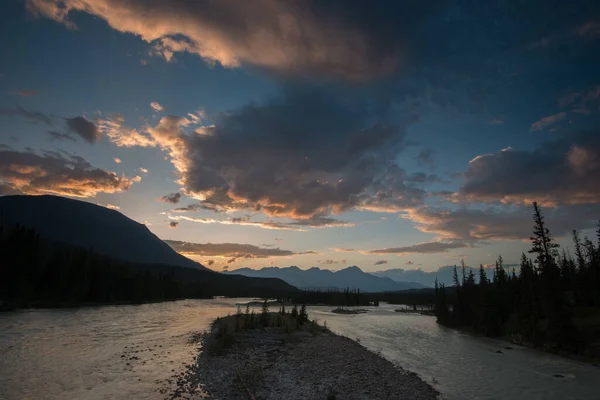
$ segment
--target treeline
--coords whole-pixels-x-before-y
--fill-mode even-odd
[[[44,240],[32,229],[17,226],[3,233],[0,242],[0,308],[8,308],[74,306],[84,304],[137,303],[172,300],[186,298],[210,298],[216,295],[239,296],[280,296],[294,288],[279,280],[220,275],[215,272],[163,265],[129,263],[100,255],[89,249]]]
[[[378,295],[374,293],[361,293],[360,289],[346,288],[343,291],[336,288],[328,288],[330,289],[319,290],[321,289],[305,290],[300,291],[288,295],[286,300],[298,304],[323,304],[341,306],[346,306],[350,307],[355,306],[361,306],[372,305],[376,302],[378,306]]]
[[[597,245],[587,238],[581,239],[577,231],[573,231],[574,255],[564,250],[559,253],[559,248],[546,225],[540,207],[534,202],[532,247],[528,255],[522,253],[520,271],[506,271],[501,256],[496,262],[493,279],[489,280],[482,265],[478,274],[466,272],[463,261],[461,271],[454,267],[454,287],[446,287],[442,284],[435,284],[435,311],[438,322],[447,326],[471,329],[476,332],[491,336],[511,336],[514,340],[557,351],[565,351],[573,353],[582,353],[588,351],[590,342],[600,339],[600,223],[597,232]]]

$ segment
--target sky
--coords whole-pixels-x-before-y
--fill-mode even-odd
[[[592,238],[600,209],[600,4],[587,0],[419,1],[265,0],[243,1],[131,0],[4,0],[0,8],[0,181],[0,194],[57,194],[113,208],[142,224],[182,253],[216,270],[290,265],[339,269],[356,264],[366,272],[394,268],[433,270],[465,260],[470,265],[491,264],[501,253],[506,263],[515,263],[530,246],[532,201],[541,203],[550,231],[566,249],[573,228]]]

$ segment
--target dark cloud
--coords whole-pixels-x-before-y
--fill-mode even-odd
[[[193,203],[186,206],[173,209],[172,211],[177,213],[192,212],[196,212],[205,209],[202,204],[197,203]],[[162,198],[166,197],[168,196],[162,196],[164,197]],[[180,194],[178,193],[173,193],[176,194]]]
[[[118,177],[116,173],[93,167],[90,163],[81,157],[64,152],[45,151],[41,153],[30,151],[16,151],[6,150],[0,152],[0,184],[10,187],[12,191],[25,194],[53,194],[77,197],[92,197],[101,192],[108,193],[120,192],[128,189],[134,181],[138,181],[137,177],[130,180],[124,176]]]
[[[429,15],[434,14],[443,1],[429,0],[408,3],[384,0],[369,3],[337,0],[329,1],[311,0],[307,1],[265,0],[242,2],[235,0],[223,0],[215,2],[192,2],[185,0],[146,1],[142,0],[27,0],[27,9],[37,15],[52,18],[72,29],[76,27],[70,16],[72,12],[83,11],[103,19],[115,30],[134,34],[153,45],[153,51],[169,60],[177,53],[184,52],[198,55],[210,63],[219,63],[229,68],[248,64],[282,75],[302,76],[307,74],[356,80],[361,80],[388,75],[406,64],[412,50],[423,45],[416,39],[421,37],[423,26]]]
[[[413,262],[409,260],[410,261],[405,262],[405,265],[413,265],[414,263]]]
[[[167,203],[176,204],[180,201],[182,197],[182,193],[178,192],[174,192],[176,193],[171,193],[161,197],[161,201]]]
[[[389,262],[386,260],[379,260],[375,262],[374,265],[381,265],[386,264]]]
[[[203,204],[227,210],[238,209],[261,211],[271,216],[284,217],[300,220],[299,225],[320,226],[341,223],[325,219],[330,212],[337,213],[357,207],[379,211],[399,210],[421,204],[427,193],[420,187],[424,178],[407,174],[395,164],[395,158],[404,147],[405,127],[415,121],[416,116],[410,115],[393,123],[380,113],[374,114],[362,97],[331,93],[321,88],[308,87],[287,87],[282,96],[262,104],[253,104],[239,110],[218,115],[214,126],[201,128],[192,135],[185,135],[178,121],[162,119],[158,126],[150,130],[154,138],[169,149],[175,165],[179,165],[183,184],[190,195],[204,198]]]
[[[420,150],[420,151],[416,157],[417,163],[422,166],[430,167],[431,169],[434,165],[433,152],[433,150],[429,148],[425,148]]]
[[[67,125],[68,129],[72,132],[77,134],[89,143],[93,144],[102,138],[102,133],[94,122],[90,121],[81,115],[76,117],[64,119]]]
[[[209,259],[211,260],[206,260],[205,263],[206,265],[211,266],[215,263],[215,260]]]
[[[362,253],[369,254],[397,254],[397,255],[418,253],[419,254],[424,254],[445,252],[452,249],[468,247],[466,243],[458,242],[426,242],[408,246],[392,248],[388,248],[365,251]]]
[[[437,234],[440,239],[457,247],[453,248],[465,247],[464,243],[474,245],[479,242],[491,240],[528,240],[531,235],[533,226],[531,206],[514,206],[512,207],[500,207],[470,208],[462,207],[454,210],[442,208],[424,207],[409,211],[406,217],[415,223],[416,228],[427,233]],[[574,229],[592,228],[600,213],[600,205],[591,205],[583,204],[543,209],[547,225],[554,236],[559,237],[567,235]]]
[[[509,148],[495,153],[478,156],[470,162],[464,174],[465,182],[455,197],[459,200],[482,201],[500,201],[504,203],[522,203],[529,204],[535,200],[545,205],[566,204],[591,204],[600,202],[600,186],[597,181],[600,174],[600,131],[590,131],[578,134],[570,134],[545,143],[533,150],[517,150]]]
[[[75,138],[68,133],[63,133],[56,131],[47,131],[47,134],[51,136],[52,139],[57,140],[67,140],[75,142]]]
[[[20,117],[34,123],[43,124],[51,127],[54,126],[54,118],[51,116],[41,112],[27,110],[22,107],[18,106],[13,108],[4,108],[0,107],[0,115],[9,116]]]
[[[266,248],[248,244],[226,243],[207,243],[205,244],[180,241],[166,240],[166,243],[178,252],[185,255],[196,256],[214,256],[233,259],[243,258],[247,259],[292,256],[302,254],[316,254],[313,251],[299,252],[277,248]]]
[[[355,224],[351,222],[338,220],[334,218],[321,216],[317,215],[307,219],[297,220],[288,224],[294,226],[303,226],[315,228],[334,227],[351,227]]]
[[[171,228],[177,228],[179,223],[180,222],[174,221],[170,221],[168,225],[170,229]]]

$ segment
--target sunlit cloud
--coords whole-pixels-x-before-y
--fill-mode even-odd
[[[92,197],[99,193],[117,193],[127,190],[136,179],[131,179],[103,169],[93,167],[90,163],[81,157],[64,152],[54,151],[46,151],[39,153],[28,151],[17,151],[5,150],[0,152],[0,184],[11,189],[13,192],[33,195],[42,194],[52,194],[75,197]]]
[[[111,142],[120,147],[133,147],[137,146],[142,147],[154,147],[158,145],[149,135],[136,129],[124,126],[125,118],[121,115],[117,114],[98,121],[98,127],[100,131],[106,135]]]
[[[152,52],[170,62],[178,52],[196,54],[210,64],[218,63],[225,67],[238,67],[247,64],[282,75],[323,75],[355,80],[365,80],[390,74],[403,65],[407,58],[408,44],[419,31],[419,26],[436,8],[438,1],[424,1],[420,4],[403,4],[392,7],[388,4],[373,3],[369,9],[350,3],[332,14],[330,6],[319,3],[308,4],[283,1],[257,0],[250,3],[231,0],[214,2],[160,1],[130,0],[126,2],[119,0],[26,0],[27,9],[35,15],[50,18],[73,30],[78,28],[70,17],[77,12],[84,12],[100,18],[117,31],[133,34],[152,45]],[[366,10],[369,15],[368,20],[378,17],[378,28],[364,22]]]
[[[160,104],[157,102],[152,102],[151,101],[150,106],[155,112],[159,112],[164,110],[164,107]]]
[[[331,250],[335,251],[336,252],[354,252],[358,250],[351,248],[332,248]]]
[[[108,203],[109,204],[102,204],[98,203],[98,205],[102,206],[109,209],[115,210],[119,210],[120,208],[119,206]]]
[[[116,163],[119,164],[123,161],[119,158],[117,157],[116,157],[112,160]]]

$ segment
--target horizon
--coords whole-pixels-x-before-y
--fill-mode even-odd
[[[111,0],[30,0],[9,2],[0,18],[6,31],[0,45],[7,57],[0,66],[0,194],[59,195],[111,208],[140,223],[185,256],[217,271],[285,265],[336,271],[354,265],[366,272],[395,269],[433,271],[460,263],[461,259],[474,268],[492,265],[500,254],[512,266],[531,246],[533,200],[541,204],[549,230],[563,249],[570,249],[572,229],[592,238],[600,215],[600,76],[600,17],[590,2],[557,3],[555,12],[537,12],[551,6],[536,0],[522,9],[525,19],[507,6],[488,4],[476,9],[430,0],[410,6],[387,1],[360,7],[360,3],[293,8],[286,3],[257,3],[260,12],[248,13],[245,6],[232,2],[198,5],[172,3],[170,8],[135,0],[124,4]],[[224,18],[214,21],[207,17],[216,13]]]

